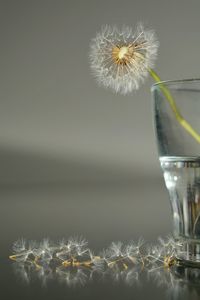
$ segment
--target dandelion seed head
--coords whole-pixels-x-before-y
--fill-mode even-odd
[[[148,247],[148,251],[147,260],[152,267],[153,268],[149,268],[150,272],[154,271],[157,267],[158,266],[170,268],[178,263],[178,257],[183,256],[184,259],[186,257],[186,253],[183,246],[184,246],[185,242],[185,241],[179,239],[179,240],[174,239],[172,236],[168,236],[164,239],[162,238],[158,238],[158,244],[153,246]]]
[[[115,260],[115,258],[123,256],[123,248],[122,250],[123,245],[122,242],[112,242],[109,248],[104,251],[104,255],[107,260],[109,260],[114,258]]]
[[[81,253],[83,250],[83,253],[88,243],[84,238],[80,237],[72,237],[70,238],[69,239],[67,245],[71,252],[72,250],[77,251],[77,253]]]
[[[130,93],[134,90],[137,90],[148,74],[148,69],[153,67],[157,54],[158,44],[154,31],[144,29],[143,25],[139,24],[134,32],[131,27],[124,26],[120,29],[114,26],[113,27],[106,25],[102,29],[91,42],[90,55],[91,69],[99,84],[107,88],[110,88],[117,93],[126,94]]]
[[[24,251],[27,250],[26,247],[26,241],[22,238],[13,243],[13,249],[14,253],[19,253]]]
[[[143,258],[140,250],[144,242],[141,238],[138,242],[131,241],[127,244],[123,244],[122,242],[112,242],[110,246],[105,250],[101,256],[102,256],[104,260],[108,267],[113,269],[120,270],[126,270],[134,266],[139,265],[143,262]]]

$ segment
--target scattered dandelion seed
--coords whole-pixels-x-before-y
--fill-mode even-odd
[[[103,258],[109,268],[121,268],[126,270],[127,269],[139,264],[143,263],[143,258],[140,249],[143,244],[143,242],[141,239],[136,243],[132,241],[129,244],[125,245],[123,243],[119,242],[112,242],[109,248],[105,250],[104,251],[102,255]]]
[[[26,282],[31,278],[31,273],[36,272],[44,284],[56,275],[61,281],[65,281],[67,285],[84,282],[85,278],[91,278],[94,273],[104,276],[111,276],[116,281],[123,281],[130,285],[137,281],[140,273],[145,269],[150,273],[158,272],[162,269],[171,269],[180,266],[180,255],[184,256],[184,241],[177,241],[169,235],[166,239],[159,238],[157,244],[153,246],[146,245],[141,238],[138,242],[132,241],[127,244],[120,242],[112,242],[110,246],[99,255],[95,255],[88,246],[87,241],[81,238],[72,238],[55,243],[45,239],[39,243],[32,241],[19,240],[13,244],[13,255],[8,257],[14,261],[19,274],[21,274]]]

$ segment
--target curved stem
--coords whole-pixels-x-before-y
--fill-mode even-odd
[[[161,83],[160,86],[160,87],[168,101],[174,113],[177,120],[184,129],[199,143],[200,143],[200,136],[192,127],[183,117],[179,111],[173,98],[169,90],[168,89],[165,85]],[[154,70],[149,68],[148,70],[150,74],[156,82],[160,82],[161,80],[160,78]]]

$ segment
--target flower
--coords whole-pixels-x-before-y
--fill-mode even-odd
[[[143,25],[139,24],[134,32],[131,27],[123,26],[121,30],[114,26],[113,27],[106,25],[102,29],[91,42],[89,57],[90,57],[91,67],[93,73],[100,85],[102,85],[107,88],[110,88],[114,91],[122,94],[126,94],[130,93],[134,90],[139,88],[140,83],[144,81],[148,74],[148,69],[153,67],[156,56],[159,43],[156,38],[153,30],[144,30]]]

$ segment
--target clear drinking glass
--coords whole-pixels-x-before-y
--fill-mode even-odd
[[[160,164],[163,171],[165,183],[169,193],[173,219],[173,229],[174,237],[182,246],[179,248],[177,256],[184,264],[200,267],[200,79],[188,79],[190,80],[170,81],[157,83],[152,86],[152,91],[154,102],[154,120]]]

